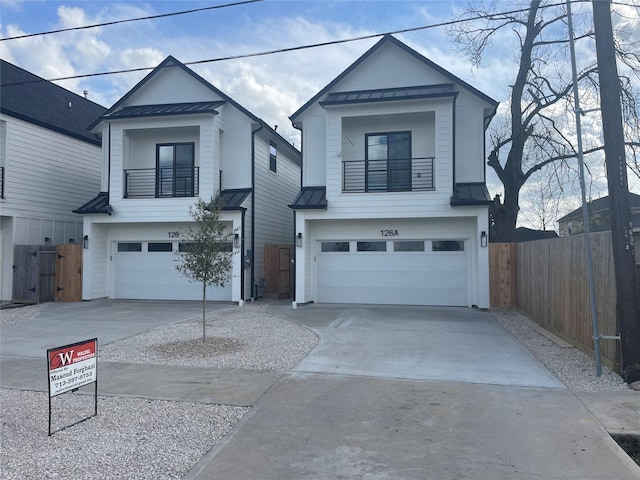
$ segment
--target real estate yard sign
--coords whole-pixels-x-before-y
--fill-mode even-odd
[[[67,392],[76,390],[91,383],[95,383],[94,402],[94,416],[97,415],[97,338],[68,345],[47,349],[47,357],[49,384],[49,435],[51,435],[51,398]],[[83,421],[92,417],[88,417],[79,421]]]

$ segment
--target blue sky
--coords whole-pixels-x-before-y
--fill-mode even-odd
[[[450,21],[468,3],[464,0],[394,1],[265,0],[260,2],[170,17],[0,42],[0,57],[46,79],[141,67],[154,67],[170,54],[185,62],[259,52],[393,31]],[[195,65],[191,68],[272,126],[279,125],[278,132],[299,147],[298,133],[287,118],[376,42],[377,37],[348,43],[278,54]],[[1,0],[0,5],[0,37],[5,37],[225,4],[232,1],[117,1],[109,0],[83,1]],[[515,69],[512,52],[515,47],[513,35],[494,43],[487,51],[480,66],[476,69],[456,51],[443,26],[396,35],[402,41],[485,93],[506,105]],[[114,103],[140,80],[148,72],[138,72],[107,76],[67,80],[57,83],[78,94],[87,89],[90,99],[106,107]],[[495,3],[507,10],[520,6],[520,2],[503,0]],[[498,185],[489,171],[490,190],[495,191]],[[631,9],[631,14],[638,18],[638,9]]]

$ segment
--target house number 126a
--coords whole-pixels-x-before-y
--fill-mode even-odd
[[[399,236],[398,230],[396,229],[382,229],[384,230],[380,230],[382,238],[383,237],[395,237]]]

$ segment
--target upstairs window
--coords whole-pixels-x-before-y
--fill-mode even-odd
[[[188,143],[158,144],[156,148],[156,197],[169,197],[194,196],[195,178],[195,165],[194,152],[195,146],[193,142]]]
[[[272,141],[270,141],[269,144],[269,170],[275,173],[277,169],[277,148],[276,144]]]
[[[366,135],[365,179],[366,179],[365,191],[410,191],[412,186],[411,161],[411,131],[403,132],[375,133]]]

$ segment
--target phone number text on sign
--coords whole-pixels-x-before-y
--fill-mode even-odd
[[[93,339],[73,344],[47,350],[47,355],[49,367],[49,395],[52,397],[80,387],[96,381],[97,377],[97,359],[96,355],[97,347],[97,339]]]

